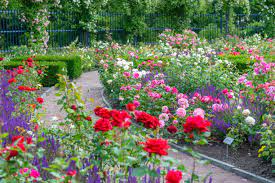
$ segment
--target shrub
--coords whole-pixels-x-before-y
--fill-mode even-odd
[[[220,59],[225,59],[229,61],[236,66],[236,67],[240,73],[244,73],[251,68],[256,61],[257,60],[252,60],[250,59],[250,55],[235,55],[237,56],[231,55],[226,55],[222,56],[219,56]],[[271,62],[275,60],[275,55],[265,55],[264,58],[265,58],[265,62]]]
[[[74,79],[79,77],[82,73],[82,65],[81,58],[78,56],[67,56],[49,55],[43,55],[39,56],[36,56],[35,59],[37,61],[55,62],[63,62],[66,64],[67,68],[67,73],[70,79]],[[17,57],[12,59],[12,61],[20,61],[25,60],[29,57],[28,56],[25,56],[21,57]]]
[[[37,62],[37,64],[41,67],[46,67],[45,71],[45,75],[42,79],[41,84],[45,87],[49,87],[55,85],[57,82],[58,84],[58,78],[57,74],[66,74],[66,66],[64,62]],[[14,61],[9,62],[5,63],[4,68],[6,69],[10,69],[15,68],[23,64],[20,62]]]

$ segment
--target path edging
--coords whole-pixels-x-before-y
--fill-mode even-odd
[[[219,167],[225,170],[240,176],[247,179],[254,181],[258,183],[275,183],[274,181],[270,180],[265,178],[249,172],[236,167],[235,166],[219,160],[205,155],[200,153],[196,152],[200,158],[206,160],[210,161],[210,163]],[[186,152],[183,148],[174,143],[169,143],[170,146],[182,153],[190,155],[190,153]],[[106,99],[104,96],[104,93],[105,89],[103,88],[102,92],[101,90],[101,95],[103,102],[108,108],[112,108],[110,104]],[[140,125],[133,123],[135,125],[141,127]]]

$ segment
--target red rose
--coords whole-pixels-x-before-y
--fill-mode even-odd
[[[40,97],[38,97],[37,100],[38,103],[41,104],[44,102],[44,99]]]
[[[144,145],[144,150],[149,153],[150,156],[153,153],[157,154],[161,156],[162,155],[168,155],[167,150],[171,147],[168,145],[168,141],[160,138],[161,139],[147,139],[147,140]]]
[[[111,114],[109,110],[105,108],[100,107],[96,107],[94,110],[94,112],[97,116],[108,119],[111,117]]]
[[[75,111],[77,110],[77,106],[76,105],[72,105],[71,108],[72,109]]]
[[[24,70],[19,68],[18,70],[17,68],[17,74],[23,74]]]
[[[5,158],[7,162],[8,161],[13,157],[14,157],[18,155],[18,150],[17,152],[16,147],[9,146],[5,148],[1,150],[0,151],[0,156],[2,156],[3,154],[7,154],[9,155]]]
[[[122,128],[127,128],[131,125],[130,118],[131,120],[131,116],[125,111],[113,110],[111,112],[112,121],[111,121],[113,126],[119,127]]]
[[[3,61],[5,59],[2,57],[0,57],[0,61]]]
[[[69,170],[66,175],[71,176],[77,175],[75,174],[77,173],[76,170]]]
[[[172,134],[176,133],[178,130],[176,126],[172,125],[171,125],[167,127],[167,131]]]
[[[133,103],[129,103],[126,105],[126,109],[129,111],[135,111],[136,107]]]
[[[34,131],[38,131],[39,127],[39,125],[37,123],[34,128]]]
[[[37,70],[38,75],[41,75],[42,74],[42,70]]]
[[[14,83],[17,81],[15,78],[12,78],[8,80],[8,82],[9,84]]]
[[[85,119],[88,121],[92,121],[92,117],[91,116],[87,116]]]
[[[155,129],[160,126],[160,122],[159,122],[158,118],[154,117],[147,113],[142,111],[135,111],[135,115],[136,119],[137,122],[141,122],[145,125],[143,126],[147,128]]]
[[[33,59],[31,58],[29,58],[25,61],[29,62],[33,62]]]
[[[94,126],[95,131],[97,132],[99,131],[106,132],[110,130],[112,130],[112,126],[110,121],[111,120],[102,118],[98,120],[97,120]]]
[[[188,118],[187,116],[186,122],[187,123],[183,124],[184,132],[186,133],[190,133],[194,131],[197,131],[201,133],[201,132],[205,132],[209,131],[207,127],[208,127],[212,124],[209,121],[205,120],[200,116],[197,116],[193,117],[189,116]]]
[[[12,142],[11,146],[9,146],[0,151],[0,155],[1,157],[3,153],[8,153],[8,157],[7,155],[6,160],[8,161],[13,157],[17,156],[18,154],[18,150],[21,150],[22,152],[26,152],[26,148],[25,148],[24,143],[25,139],[24,136],[13,136],[12,138]],[[32,142],[32,138],[30,137],[26,139],[26,143],[29,144],[33,143]]]
[[[182,178],[182,172],[180,171],[174,170],[170,170],[167,174],[165,178],[166,182],[167,183],[180,183],[180,182]]]
[[[27,62],[28,67],[33,67],[33,63],[31,62]]]

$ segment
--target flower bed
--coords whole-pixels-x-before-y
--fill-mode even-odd
[[[44,77],[44,71],[39,69],[39,63],[30,58],[22,62],[20,66],[12,70],[5,70],[1,68],[0,77],[1,98],[0,103],[0,138],[2,145],[0,148],[0,181],[7,182],[116,182],[159,182],[163,181],[171,183],[178,183],[181,181],[192,182],[196,181],[209,182],[213,182],[210,176],[201,177],[195,174],[195,170],[191,170],[191,174],[187,174],[186,168],[176,160],[167,156],[170,148],[166,139],[149,137],[142,129],[134,127],[131,123],[130,119],[136,117],[143,119],[140,115],[135,112],[134,106],[127,105],[128,110],[107,109],[98,107],[93,111],[100,118],[94,121],[91,116],[92,112],[85,109],[85,104],[77,87],[65,76],[59,75],[58,92],[56,95],[61,97],[58,102],[67,113],[66,118],[61,122],[49,128],[45,128],[42,121],[40,120],[41,114],[36,111],[43,106],[44,99],[39,96],[37,91],[41,88],[40,79]],[[149,119],[155,119],[155,124],[145,120],[149,129],[155,132],[159,125],[159,119],[146,113]],[[143,111],[138,112],[145,114]]]
[[[264,56],[272,52],[272,39],[263,39],[256,35],[250,38],[236,40],[230,37],[212,44],[200,39],[191,31],[186,31],[182,34],[175,34],[171,31],[167,31],[160,35],[160,45],[152,47],[141,47],[137,49],[128,46],[114,47],[112,44],[101,49],[96,49],[96,53],[99,60],[101,80],[105,87],[108,97],[113,99],[113,103],[123,108],[127,104],[133,106],[138,110],[146,112],[146,114],[141,113],[142,117],[135,119],[146,127],[156,128],[162,137],[186,144],[193,143],[198,145],[208,143],[206,141],[222,143],[225,137],[230,137],[234,139],[230,147],[236,151],[243,145],[258,149],[258,157],[269,163],[272,157],[271,145],[272,139],[271,133],[274,127],[272,117],[274,101],[274,81],[272,77],[275,63],[271,62],[267,63]],[[240,76],[236,71],[235,66],[230,60],[222,60],[222,55],[251,55],[250,59],[255,63],[252,67],[241,72],[249,71]],[[156,122],[147,124],[148,121],[156,121],[159,120],[159,129]],[[159,118],[148,118],[147,113]],[[261,174],[265,176],[270,176],[271,172]],[[211,137],[208,128],[211,123]],[[221,54],[221,47],[225,50]],[[258,42],[253,42],[256,38]]]

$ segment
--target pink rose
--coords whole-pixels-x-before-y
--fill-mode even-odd
[[[200,108],[196,108],[193,113],[194,116],[202,116],[200,117],[204,118],[205,112],[204,110]]]
[[[186,110],[183,108],[178,108],[176,112],[177,116],[181,118],[185,117],[186,115]]]
[[[37,170],[33,169],[32,169],[30,173],[30,176],[34,178],[38,178],[40,175],[40,174]]]

